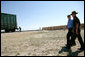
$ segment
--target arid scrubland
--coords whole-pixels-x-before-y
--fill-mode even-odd
[[[74,46],[72,47],[70,52],[66,52],[62,50],[62,47],[65,46],[66,42],[66,38],[67,30],[63,31],[65,30],[58,30],[48,31],[42,30],[44,31],[33,31],[21,32],[7,33],[1,33],[1,56],[84,56],[84,51],[80,52],[77,51],[78,48],[80,48],[80,45],[77,39],[76,40],[76,46]],[[81,33],[83,40],[84,38],[84,30],[82,30]],[[59,53],[60,52],[62,53]]]

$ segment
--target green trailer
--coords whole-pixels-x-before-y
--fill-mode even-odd
[[[4,13],[1,13],[1,30],[5,30],[5,32],[9,32],[10,31],[15,32],[15,29],[17,29],[17,24],[16,15]]]

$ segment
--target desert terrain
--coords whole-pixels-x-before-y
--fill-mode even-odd
[[[61,47],[64,47],[66,43],[66,35],[68,31],[69,30],[54,30],[50,31],[46,30],[42,30],[40,31],[30,31],[20,32],[16,32],[10,33],[12,32],[8,33],[1,33],[1,56],[84,56],[84,51],[79,51],[76,49],[80,48],[80,44],[79,43],[77,38],[76,40],[76,46],[74,46],[70,49],[72,50],[66,50],[63,48]],[[81,35],[84,41],[84,29],[81,30]]]

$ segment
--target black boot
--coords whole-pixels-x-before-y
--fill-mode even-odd
[[[75,46],[76,44],[77,43],[72,43],[71,46]]]
[[[82,47],[77,50],[82,50],[83,52],[84,48],[85,47]]]
[[[63,48],[70,49],[72,48],[68,45],[67,45]]]

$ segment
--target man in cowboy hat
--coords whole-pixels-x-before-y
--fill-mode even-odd
[[[84,45],[80,32],[80,21],[76,15],[77,14],[79,14],[75,11],[73,11],[71,15],[72,15],[73,19],[73,37],[72,35],[73,39],[72,37],[70,44],[71,43],[72,45],[75,40],[77,36],[78,38],[78,40],[81,46],[82,47],[78,50],[84,50]]]

